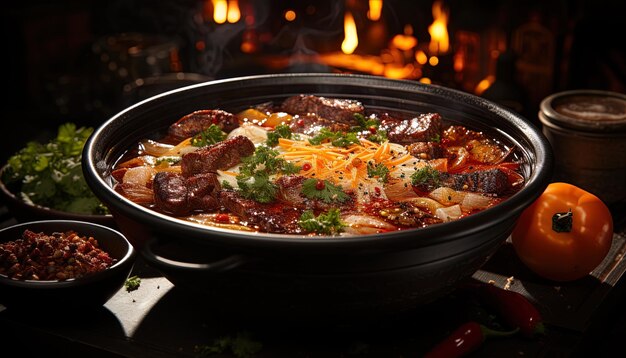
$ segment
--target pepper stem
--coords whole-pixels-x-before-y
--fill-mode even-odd
[[[560,213],[555,213],[552,218],[552,229],[556,232],[571,232],[572,228],[573,220],[573,215],[571,207],[568,212]]]
[[[484,338],[491,337],[502,337],[511,336],[515,334],[520,330],[518,326],[514,329],[509,331],[499,331],[491,329],[481,324],[480,327]]]

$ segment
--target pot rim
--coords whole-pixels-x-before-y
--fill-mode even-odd
[[[540,104],[539,118],[542,124],[552,127],[557,127],[574,132],[589,133],[590,136],[599,133],[613,134],[626,131],[626,118],[611,120],[594,121],[579,119],[562,114],[556,110],[553,104],[560,100],[568,97],[581,96],[609,98],[615,98],[626,102],[626,94],[611,91],[588,89],[578,89],[559,92],[550,95],[543,99]]]
[[[85,145],[83,156],[85,178],[95,194],[116,211],[146,225],[156,219],[160,225],[159,230],[165,230],[172,233],[185,232],[185,238],[189,236],[201,237],[209,244],[220,244],[231,247],[275,248],[300,248],[304,247],[327,248],[392,248],[396,245],[404,247],[408,245],[419,246],[463,238],[471,233],[486,230],[500,222],[511,219],[540,195],[548,184],[553,170],[553,160],[551,147],[541,131],[520,115],[492,102],[471,94],[437,85],[427,85],[407,80],[391,79],[369,75],[347,74],[300,73],[296,74],[279,74],[257,75],[215,80],[183,87],[153,96],[125,109],[112,117],[95,130]],[[372,89],[392,89],[408,93],[424,93],[458,101],[507,119],[510,124],[520,130],[532,146],[528,153],[535,163],[524,187],[508,199],[494,207],[455,221],[420,228],[403,230],[385,233],[354,236],[305,237],[298,235],[246,232],[218,228],[194,223],[162,214],[132,202],[116,192],[99,174],[97,168],[106,169],[106,160],[94,163],[95,154],[94,144],[106,135],[107,128],[117,121],[150,104],[176,94],[208,86],[230,86],[238,88],[250,82],[257,85],[261,82],[273,86],[288,79],[308,84],[325,85],[336,86],[342,84],[366,86]]]

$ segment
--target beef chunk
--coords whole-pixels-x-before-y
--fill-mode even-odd
[[[429,192],[440,186],[448,187],[459,190],[499,195],[505,192],[510,187],[507,174],[502,170],[495,168],[496,169],[480,170],[466,173],[454,174],[440,172],[437,182],[431,178],[429,181],[415,185],[417,189],[423,192]]]
[[[302,211],[296,208],[280,203],[262,204],[250,199],[246,199],[242,197],[236,192],[227,190],[223,190],[218,193],[218,199],[223,206],[231,212],[239,216],[250,225],[258,227],[262,231],[267,232],[293,234],[300,234],[304,231],[299,227],[298,222]]]
[[[244,136],[236,136],[232,138],[184,155],[182,156],[181,165],[182,172],[185,177],[189,177],[196,174],[214,172],[232,167],[240,162],[242,157],[250,156],[254,153],[255,149],[254,143]]]
[[[351,129],[351,125],[344,123],[340,123],[317,116],[313,114],[301,115],[297,120],[295,120],[290,122],[290,128],[293,133],[299,133],[311,136],[316,136],[322,128],[327,128],[331,131],[348,131]]]
[[[440,158],[444,157],[444,148],[437,142],[416,142],[406,146],[409,153],[414,157],[427,160]]]
[[[169,172],[160,172],[155,175],[153,183],[154,201],[157,207],[164,212],[177,216],[183,216],[188,214],[195,210],[212,210],[218,208],[219,204],[216,198],[216,191],[220,189],[219,183],[217,177],[214,173],[200,174],[190,178],[186,178],[177,173]]]
[[[364,114],[364,106],[359,102],[355,100],[345,99],[328,98],[311,95],[298,95],[287,98],[282,105],[282,110],[291,114],[306,115],[310,113],[316,114],[319,117],[336,122],[350,124],[357,124],[353,114],[357,113]]]
[[[441,116],[437,113],[426,113],[413,118],[404,120],[395,118],[385,114],[381,118],[381,124],[380,129],[386,130],[389,141],[405,145],[417,142],[428,142],[441,137],[442,129]]]
[[[193,136],[214,124],[220,127],[224,131],[228,133],[239,126],[237,118],[231,113],[221,110],[214,109],[212,110],[201,110],[193,112],[183,117],[169,127],[168,131],[168,135],[178,140],[182,140]]]

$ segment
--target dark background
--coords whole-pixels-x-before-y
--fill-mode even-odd
[[[81,125],[96,126],[125,107],[155,92],[195,81],[269,72],[342,71],[318,65],[296,65],[277,70],[251,64],[249,59],[263,54],[288,55],[292,53],[337,51],[342,37],[344,8],[362,6],[366,1],[239,1],[243,12],[251,8],[256,16],[254,25],[246,25],[243,19],[236,24],[216,25],[207,18],[211,1],[189,0],[162,1],[134,0],[98,1],[61,0],[5,2],[2,12],[2,64],[4,75],[3,135],[1,157],[2,162],[29,140],[49,137],[61,123],[71,121]],[[456,30],[470,30],[483,35],[494,27],[511,41],[515,29],[534,20],[550,31],[553,41],[552,78],[541,90],[526,83],[522,85],[516,82],[518,68],[511,62],[503,62],[496,78],[509,82],[484,94],[497,101],[507,95],[514,95],[521,104],[519,111],[535,124],[540,97],[562,90],[588,88],[626,92],[626,42],[623,37],[625,23],[623,1],[594,0],[564,1],[444,1],[450,11],[449,31],[453,42]],[[165,46],[173,46],[177,50],[175,64],[136,69],[120,77],[102,58],[102,43],[107,35],[137,33],[155,37]],[[428,41],[427,26],[432,22],[431,1],[411,1],[385,0],[383,11],[384,27],[383,37],[402,32],[404,24],[412,24],[419,42]],[[129,85],[139,78],[164,76],[171,72],[185,73],[187,77],[173,82],[162,81],[148,91],[141,92]],[[242,53],[238,47],[246,28],[266,36],[254,56]],[[433,83],[460,88],[459,83],[450,80],[451,69],[442,68],[432,75]],[[288,7],[304,15],[313,3],[316,8],[316,15],[298,17],[297,21],[287,24],[281,16]],[[367,43],[363,41],[357,51],[367,51]]]

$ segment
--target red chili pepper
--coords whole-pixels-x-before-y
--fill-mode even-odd
[[[528,337],[532,337],[536,335],[545,333],[545,327],[543,323],[541,314],[531,302],[523,295],[517,292],[503,289],[491,284],[479,283],[470,283],[467,286],[471,292],[475,294],[480,300],[496,310],[501,317],[512,327],[519,327],[521,333]]]
[[[307,171],[311,169],[312,167],[313,166],[309,163],[304,163],[302,167],[302,170]]]
[[[471,321],[463,324],[456,329],[446,338],[440,342],[424,355],[425,358],[458,358],[470,353],[478,349],[488,337],[499,336],[509,336],[515,334],[519,329],[505,332],[492,330],[476,322]]]

